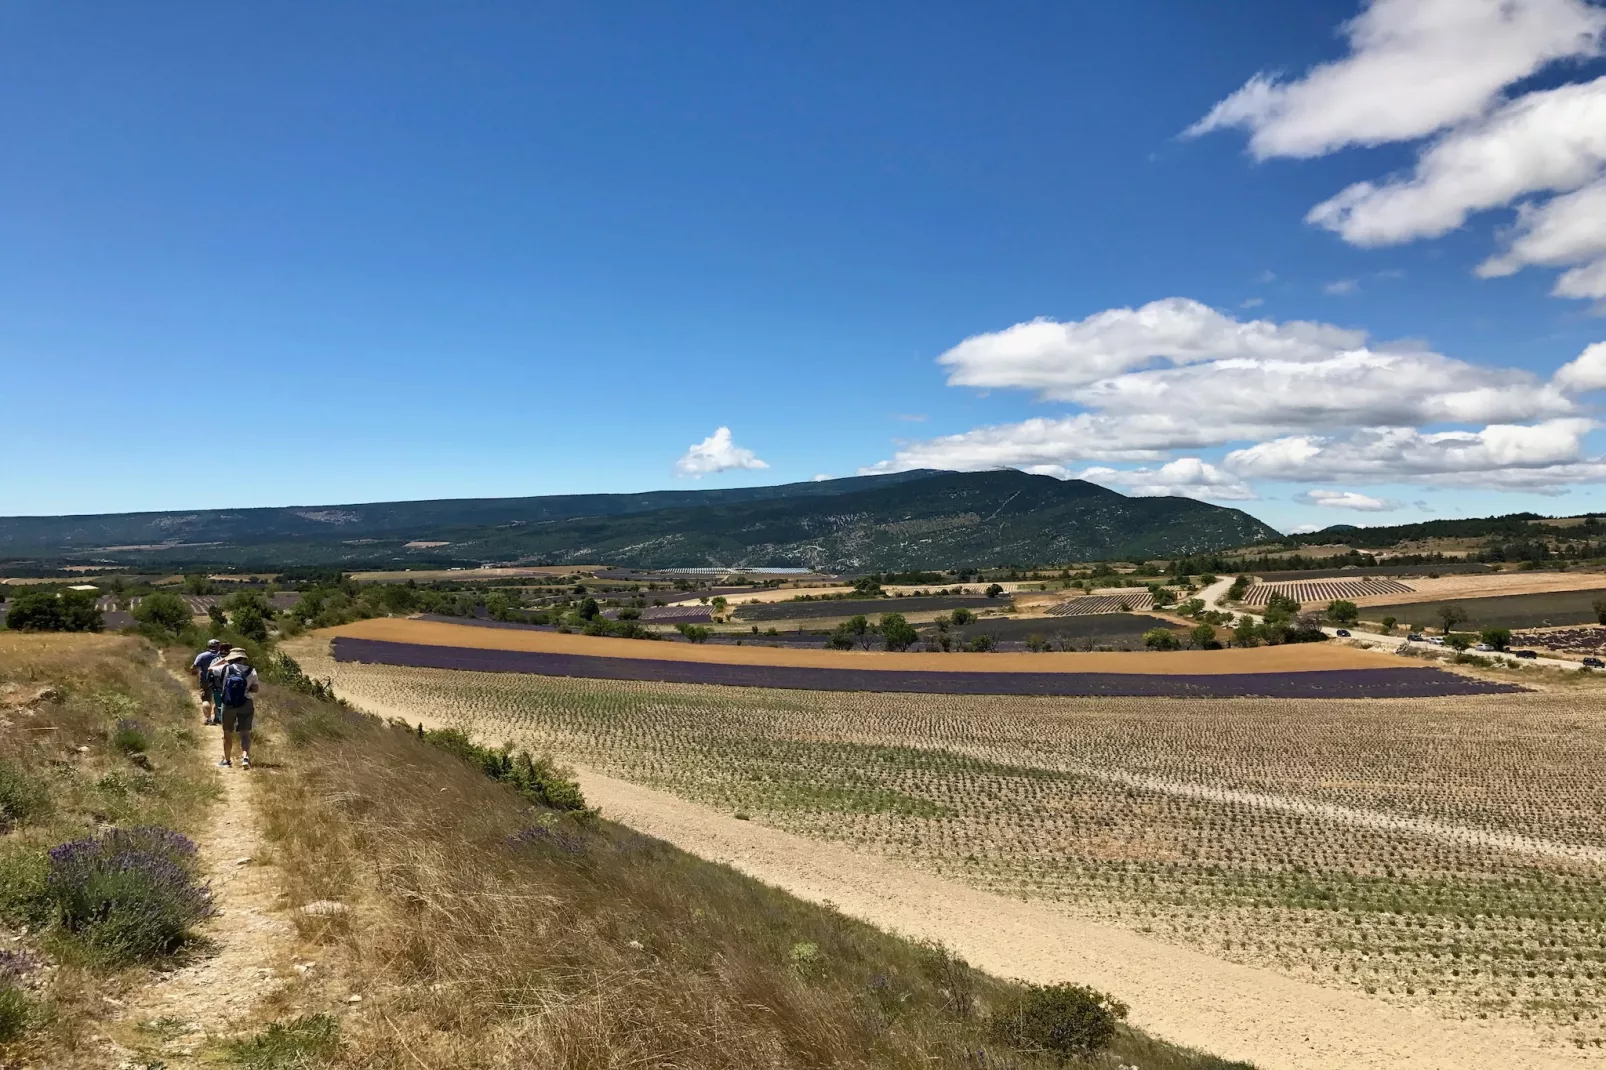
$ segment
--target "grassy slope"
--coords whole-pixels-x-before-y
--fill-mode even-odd
[[[204,822],[217,785],[200,755],[197,708],[158,664],[153,649],[140,640],[109,636],[22,635],[0,630],[0,766],[5,784],[0,809],[10,812],[18,789],[38,802],[19,819],[7,822],[0,840],[0,930],[46,966],[23,977],[34,1007],[29,1033],[0,1051],[0,1064],[46,1066],[59,1070],[106,1066],[107,1053],[100,1039],[117,999],[150,979],[148,967],[109,967],[50,929],[39,899],[45,876],[45,851],[53,845],[88,835],[103,825],[159,825],[192,834]],[[110,742],[119,721],[137,721],[146,745],[142,754],[123,753]]]
[[[263,704],[275,740],[261,749],[283,778],[264,799],[266,828],[293,904],[333,898],[351,906],[350,914],[303,920],[304,935],[324,943],[367,996],[350,1020],[338,1066],[604,1067],[1047,1066],[1044,1060],[1000,1050],[987,1039],[986,1014],[1015,990],[933,948],[914,945],[612,824],[536,809],[468,764],[401,730],[301,695],[271,688]],[[1135,1063],[1149,1070],[1229,1066],[1123,1030],[1114,1048],[1085,1065],[1107,1067]]]

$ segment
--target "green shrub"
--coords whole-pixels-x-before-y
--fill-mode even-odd
[[[1145,646],[1152,650],[1178,650],[1181,644],[1175,632],[1167,628],[1155,628],[1144,633],[1143,638]]]
[[[1046,1053],[1062,1061],[1089,1056],[1103,1050],[1114,1037],[1118,1022],[1127,1016],[1127,1005],[1088,987],[1066,984],[1049,986],[1032,985],[991,1019],[990,1027],[995,1039],[1017,1050]]]
[[[0,761],[0,828],[8,829],[23,824],[45,812],[49,807],[50,797],[46,785],[10,761]]]
[[[288,1023],[272,1023],[265,1029],[251,1037],[230,1042],[225,1049],[228,1060],[232,1065],[250,1070],[298,1070],[323,1064],[335,1057],[339,1044],[338,1023],[328,1013],[296,1017]]]
[[[47,854],[42,849],[12,845],[0,852],[0,919],[14,926],[37,925],[48,919],[49,907],[45,892],[49,868]]]
[[[118,722],[110,736],[109,742],[113,749],[128,755],[145,753],[149,748],[149,741],[145,728],[139,722],[129,719],[123,719]]]
[[[158,631],[176,635],[191,623],[192,615],[189,605],[178,595],[166,592],[158,592],[142,598],[132,612],[134,619],[140,623]]]
[[[537,803],[558,810],[583,811],[587,809],[583,795],[577,783],[545,757],[533,758],[528,751],[495,750],[476,744],[462,731],[455,729],[426,730],[419,726],[418,737],[480,767],[487,776],[510,785],[523,796]],[[404,730],[406,722],[391,722]]]

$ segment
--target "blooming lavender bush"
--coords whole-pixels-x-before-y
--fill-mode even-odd
[[[128,829],[112,829],[96,837],[61,844],[50,851],[45,893],[54,908],[60,925],[98,951],[115,960],[133,960],[171,952],[186,939],[192,926],[214,913],[211,891],[194,878],[196,845],[178,833],[154,826]]]

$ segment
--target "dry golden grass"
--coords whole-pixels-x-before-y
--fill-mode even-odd
[[[345,636],[401,643],[709,663],[946,672],[1097,672],[1157,674],[1218,674],[1399,667],[1399,660],[1377,652],[1335,645],[1304,644],[1215,651],[1076,653],[900,653],[779,648],[758,646],[704,646],[678,642],[658,642],[510,629],[499,629],[399,618],[376,618],[313,633],[318,638]]]

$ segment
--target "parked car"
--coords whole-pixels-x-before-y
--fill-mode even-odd
[[[1590,656],[1582,659],[1581,664],[1585,667],[1593,669],[1606,669],[1606,662],[1597,657]]]
[[[1409,642],[1420,642],[1424,640],[1424,635],[1421,633],[1413,633],[1407,633],[1406,640]]]
[[[1485,643],[1479,643],[1474,646],[1474,651],[1485,653],[1495,651],[1494,647]]]
[[[1342,628],[1338,628],[1335,633],[1337,637],[1342,637],[1346,638],[1351,637],[1351,633],[1349,630]]]
[[[1517,650],[1512,653],[1516,658],[1523,659],[1537,659],[1538,653],[1532,650]]]
[[[1435,636],[1433,637],[1428,637],[1426,640],[1429,644],[1434,645],[1441,646],[1445,645],[1445,639],[1440,636]]]

